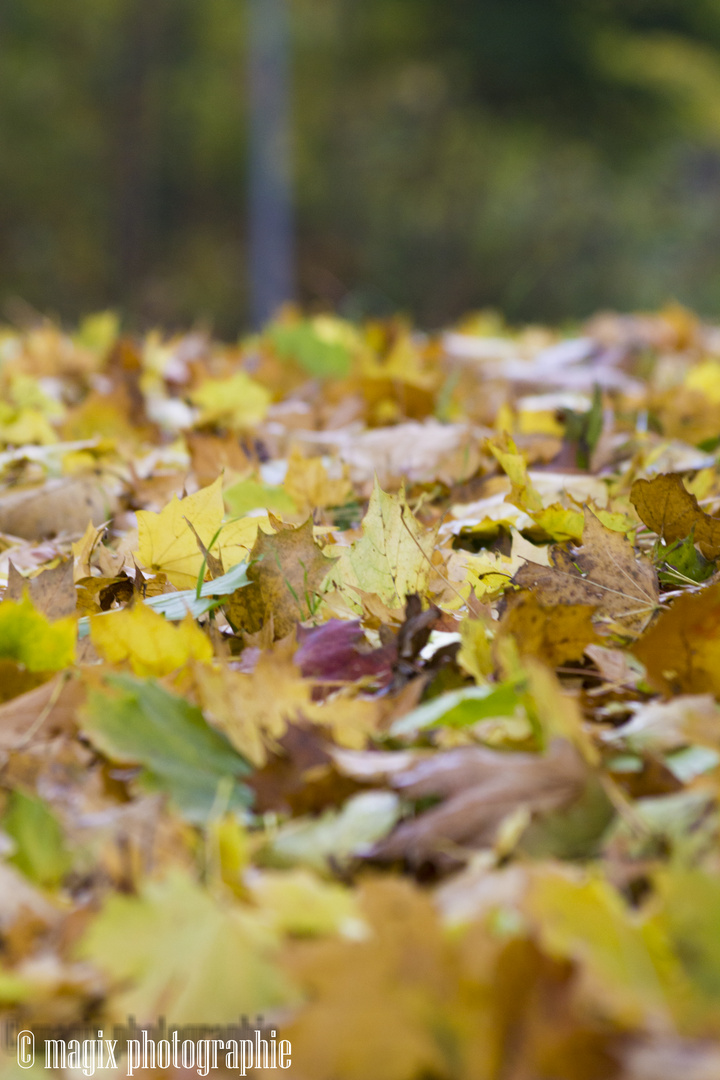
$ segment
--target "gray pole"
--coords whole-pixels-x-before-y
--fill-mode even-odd
[[[287,0],[248,0],[249,62],[249,99],[250,105],[248,171],[249,263],[251,298],[251,314],[254,327],[259,328],[273,315],[281,304],[294,298],[294,251],[290,148],[290,42]]]

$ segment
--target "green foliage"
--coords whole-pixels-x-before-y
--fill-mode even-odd
[[[443,694],[423,704],[395,722],[390,730],[392,735],[411,735],[430,727],[440,726],[455,727],[468,727],[488,718],[512,717],[522,705],[522,693],[515,680],[494,686],[479,686],[467,687]]]
[[[301,243],[301,295],[306,299],[358,313],[414,308],[425,324],[439,323],[479,304],[496,304],[513,317],[566,317],[602,305],[640,306],[661,303],[671,294],[702,308],[714,305],[718,282],[712,245],[717,223],[720,4],[704,3],[538,0],[370,0],[351,9],[344,0],[292,0],[296,202]],[[0,159],[1,298],[17,297],[66,316],[120,302],[134,322],[158,319],[170,323],[208,315],[223,332],[236,333],[244,311],[241,195],[245,175],[244,4],[229,0],[156,0],[83,0],[58,6],[35,0],[5,0],[0,24],[0,143],[13,149]],[[315,374],[337,373],[343,363],[339,346],[316,347],[305,324],[292,330],[291,351]]]
[[[603,416],[602,395],[600,389],[596,384],[594,388],[591,409],[584,413],[578,413],[567,408],[564,417],[568,441],[577,444],[576,457],[576,463],[579,468],[589,468],[591,454],[598,442],[602,429]]]
[[[282,487],[265,484],[260,481],[250,480],[241,480],[227,489],[223,496],[230,513],[234,517],[241,517],[246,515],[251,511],[260,508],[269,510],[277,514],[294,513],[297,509],[293,499]]]
[[[659,569],[658,577],[661,582],[668,585],[680,585],[689,582],[701,583],[711,577],[716,568],[716,562],[706,559],[694,544],[694,528],[691,534],[684,540],[668,545],[659,540],[654,547],[654,560]]]
[[[107,685],[111,693],[92,691],[89,695],[84,727],[93,744],[112,760],[144,765],[143,781],[150,787],[166,791],[183,815],[192,822],[206,821],[215,812],[247,806],[251,799],[249,789],[234,778],[250,773],[249,766],[231,747],[224,736],[207,725],[200,711],[182,698],[169,693],[156,683],[119,675],[108,678]]]
[[[296,361],[311,375],[318,377],[343,377],[349,372],[351,359],[349,351],[345,345],[336,341],[326,341],[320,336],[310,320],[303,320],[296,324],[290,325],[276,324],[269,329],[268,335],[279,355]]]
[[[10,795],[7,809],[2,820],[3,831],[14,841],[15,849],[9,860],[32,880],[41,885],[52,887],[59,883],[71,865],[71,859],[65,845],[63,830],[52,812],[42,800],[28,795],[16,788]]]

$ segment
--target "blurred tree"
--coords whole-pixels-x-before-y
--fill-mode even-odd
[[[252,321],[258,328],[270,319],[282,304],[294,298],[294,263],[290,149],[289,27],[286,0],[248,0],[249,49],[248,56],[250,114],[248,164],[249,259]]]
[[[293,143],[300,299],[357,313],[407,307],[426,325],[447,321],[467,308],[494,303],[513,317],[554,319],[610,304],[626,307],[661,303],[671,294],[712,314],[720,287],[716,253],[720,221],[720,0],[409,0],[288,0],[293,18]],[[0,299],[14,313],[13,296],[71,319],[90,307],[119,304],[129,321],[177,323],[204,317],[225,333],[234,333],[251,318],[247,263],[250,224],[241,195],[248,174],[247,0],[79,0],[56,6],[41,0],[3,0],[0,27]]]

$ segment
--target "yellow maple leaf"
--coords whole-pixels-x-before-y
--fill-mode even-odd
[[[192,588],[196,583],[203,559],[195,536],[187,523],[191,522],[199,537],[206,546],[211,544],[222,521],[223,507],[220,476],[214,483],[192,495],[179,499],[175,495],[159,514],[151,511],[139,511],[137,515],[138,525],[138,556],[142,566],[155,571],[164,571],[172,583],[179,588]]]
[[[317,456],[304,458],[298,449],[294,447],[288,460],[288,468],[283,487],[303,512],[309,512],[317,507],[323,508],[343,505],[352,496],[352,488],[345,471],[342,477],[335,479],[330,478],[322,458]]]
[[[329,727],[337,744],[357,749],[366,745],[369,735],[377,730],[379,711],[377,703],[369,699],[353,698],[341,692],[326,702],[312,701],[313,683],[303,677],[292,658],[296,643],[288,639],[262,654],[252,674],[235,671],[227,667],[207,667],[199,664],[192,673],[199,703],[207,719],[224,731],[232,745],[256,767],[263,767],[270,752],[275,752],[289,722],[302,720]]]
[[[413,593],[422,593],[426,588],[431,567],[431,557],[438,528],[423,529],[409,508],[402,490],[398,496],[385,493],[376,481],[366,514],[362,524],[363,537],[348,551],[344,551],[332,575],[338,587],[353,600],[357,595],[357,589],[380,596],[381,600],[392,607],[404,606],[406,596]]]
[[[79,945],[80,953],[107,974],[112,992],[107,1004],[108,1015],[118,1020],[130,1014],[147,1023],[166,1011],[179,1023],[213,1023],[237,1021],[238,1012],[251,1013],[292,1003],[296,996],[277,964],[278,936],[264,921],[249,909],[217,900],[184,874],[176,872],[159,881],[146,882],[139,896],[110,895]]]
[[[188,615],[180,624],[172,623],[146,605],[141,603],[132,608],[91,617],[90,625],[91,640],[102,657],[111,663],[129,662],[134,673],[144,677],[164,675],[183,667],[192,659],[206,662],[212,660],[213,650],[209,639]]]
[[[239,430],[251,428],[264,419],[272,398],[270,392],[244,372],[240,370],[230,377],[223,379],[207,379],[191,395],[191,400],[202,409],[200,423],[224,422]]]
[[[212,484],[181,500],[176,496],[158,513],[147,511],[138,511],[138,560],[146,569],[165,572],[169,580],[179,589],[195,587],[203,562],[203,556],[196,537],[222,559],[225,570],[245,559],[255,540],[260,518],[246,518],[227,523],[221,528],[224,510],[222,494],[222,480],[219,476]],[[188,526],[190,521],[196,533]]]
[[[271,532],[267,515],[257,517],[245,517],[224,523],[213,550],[219,553],[225,572],[247,558],[255,543],[260,525],[264,526],[263,532]]]

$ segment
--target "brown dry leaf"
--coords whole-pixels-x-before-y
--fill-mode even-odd
[[[37,740],[45,741],[59,734],[73,729],[76,712],[84,699],[84,688],[77,679],[69,679],[61,672],[49,681],[0,705],[0,749],[14,749]]]
[[[510,634],[515,638],[520,654],[535,656],[553,668],[570,661],[581,661],[585,648],[598,639],[591,621],[597,607],[580,604],[558,604],[552,607],[545,607],[532,592],[510,598],[505,612],[498,626],[498,636]]]
[[[431,900],[417,888],[398,879],[366,883],[360,897],[361,911],[370,925],[366,937],[359,941],[327,940],[298,947],[289,955],[288,968],[305,992],[307,1003],[285,1034],[293,1046],[293,1069],[299,1080],[367,1080],[371,1077],[383,1080],[413,1080],[421,1076],[457,1076],[467,1080],[490,1080],[496,1038],[493,1034],[490,980],[462,970],[462,949],[445,936]]]
[[[321,436],[324,444],[334,444],[341,460],[350,467],[352,479],[357,483],[372,482],[375,476],[381,485],[389,486],[401,478],[408,482],[430,482],[438,479],[449,484],[472,475],[479,466],[481,459],[479,432],[466,424],[447,424],[430,418],[421,423],[411,421],[388,427],[380,427],[358,433],[328,431]],[[319,443],[320,438],[316,432],[310,437]]]
[[[283,484],[285,490],[295,502],[300,512],[307,513],[315,509],[342,505],[352,497],[353,489],[344,471],[340,478],[334,479],[329,476],[322,457],[304,457],[295,445],[288,460],[288,469]]]
[[[619,649],[611,649],[601,645],[591,644],[585,648],[585,653],[594,663],[603,679],[613,688],[634,687],[639,680],[639,670],[631,666],[626,653]],[[602,686],[596,690],[589,692],[593,694],[606,691],[606,687]]]
[[[209,551],[191,521],[188,520],[187,523],[195,538],[199,550],[204,558],[208,572],[213,580],[223,575],[224,571],[223,563],[221,558]]]
[[[0,702],[6,702],[21,694],[24,694],[40,686],[48,680],[48,673],[29,671],[24,667],[13,660],[2,658],[0,662]]]
[[[682,692],[720,694],[720,582],[695,593],[687,593],[679,597],[658,619],[635,644],[632,651],[645,666],[650,683],[667,694]]]
[[[694,541],[704,556],[712,561],[720,555],[720,519],[711,517],[701,509],[695,496],[686,490],[681,477],[676,473],[658,475],[649,480],[641,479],[633,482],[630,498],[640,518],[646,526],[663,538],[669,544],[688,537],[694,528]]]
[[[100,576],[91,576],[77,581],[77,610],[80,615],[89,615],[108,610],[112,607],[113,603],[123,604],[131,601],[135,593],[135,588],[131,579],[124,575],[112,577]]]
[[[116,509],[116,500],[108,488],[93,473],[60,479],[49,480],[42,485],[29,488],[7,490],[0,495],[0,531],[28,539],[37,539],[51,537],[60,534],[82,534],[90,521],[95,527],[112,517]]]
[[[641,633],[657,608],[659,593],[655,569],[647,559],[636,556],[633,546],[622,533],[607,529],[586,506],[584,513],[583,541],[581,546],[568,550],[558,547],[552,549],[553,567],[544,567],[528,562],[513,578],[514,584],[530,589],[544,606],[553,607],[559,604],[596,606],[597,612],[596,621],[601,632],[619,631],[634,636]]]
[[[196,431],[187,431],[183,434],[190,454],[192,467],[201,488],[209,486],[223,470],[241,475],[249,473],[253,467],[254,463],[241,446],[237,436],[228,434],[222,436]]]
[[[34,607],[52,620],[75,614],[77,605],[77,596],[74,583],[73,560],[67,560],[54,567],[43,571],[34,578],[26,579],[17,571],[13,563],[9,564],[8,584],[5,599],[20,601],[23,595],[23,591],[27,589]]]
[[[92,573],[91,558],[96,547],[103,535],[105,529],[96,527],[90,521],[81,538],[72,544],[72,549],[74,565],[74,576],[76,582],[84,578],[89,578]]]
[[[303,679],[292,660],[295,644],[289,640],[262,653],[251,675],[222,666],[212,668],[199,664],[194,666],[194,681],[199,703],[207,719],[222,730],[236,749],[257,767],[264,766],[269,750],[277,751],[279,739],[283,736],[288,722],[297,720],[310,704],[311,684]]]
[[[14,924],[20,919],[30,917],[45,930],[50,926],[59,922],[61,918],[61,911],[57,908],[20,873],[13,867],[3,862],[0,866],[0,931],[4,937],[11,931]]]
[[[283,813],[299,815],[316,813],[333,806],[339,806],[350,796],[361,790],[361,784],[342,773],[336,766],[324,732],[313,725],[289,723],[284,735],[278,741],[278,749],[268,759],[264,767],[256,771],[247,782],[256,794],[254,808],[259,814],[271,810]],[[341,753],[358,754],[362,751],[337,751]]]
[[[554,740],[546,756],[521,753],[502,753],[479,747],[462,748],[432,755],[391,776],[391,785],[410,798],[441,797],[447,801],[415,818],[401,823],[390,836],[375,846],[372,857],[385,861],[403,859],[413,864],[463,857],[462,849],[491,846],[505,817],[522,807],[530,813],[546,812],[568,805],[580,796],[588,779],[587,767],[575,748],[565,740]]]
[[[312,517],[301,526],[284,528],[271,535],[259,529],[250,557],[248,576],[252,584],[237,591],[224,606],[233,625],[247,633],[255,633],[261,629],[269,614],[273,615],[275,639],[283,638],[293,631],[297,623],[308,618],[313,614],[323,582],[337,560],[328,558],[314,540]]]

